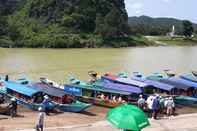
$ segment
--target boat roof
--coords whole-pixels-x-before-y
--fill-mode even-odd
[[[113,75],[113,77],[107,76],[102,76],[102,79],[105,79],[116,82],[123,84],[131,85],[141,87],[146,87],[151,85],[146,84],[146,83],[134,80],[133,80],[129,78],[122,78],[116,77],[116,79]]]
[[[188,90],[190,87],[189,86],[184,84],[177,81],[172,80],[168,78],[166,79],[161,79],[160,82],[172,85],[176,88],[181,89]]]
[[[29,87],[33,89],[39,90],[39,91],[51,96],[60,97],[62,97],[66,95],[67,93],[62,89],[54,87],[50,85],[45,84],[45,83],[38,82],[36,83],[32,83]]]
[[[172,77],[174,78],[169,78],[170,80],[184,84],[190,87],[196,88],[197,90],[197,83],[195,82],[191,82],[193,81],[186,80],[182,78],[178,78]]]
[[[173,85],[171,85],[163,83],[157,81],[149,80],[137,77],[133,77],[132,79],[138,80],[146,83],[153,86],[154,87],[162,90],[169,91],[170,91],[175,88]]]
[[[193,82],[197,82],[197,77],[196,77],[192,74],[186,74],[182,75],[179,77]]]
[[[6,88],[14,91],[27,96],[31,97],[35,94],[40,92],[40,91],[35,89],[29,88],[27,86],[11,81],[4,81],[5,86]]]
[[[130,92],[129,92],[118,90],[104,88],[100,86],[91,86],[93,85],[86,86],[75,84],[72,85],[66,84],[63,86],[65,87],[65,91],[67,91],[66,88],[67,88],[71,89],[68,91],[68,93],[75,94],[75,90],[74,92],[73,89],[78,88],[82,89],[86,89],[98,91],[102,92],[111,93],[125,95],[129,95],[132,93]]]
[[[102,82],[101,85],[102,86],[105,88],[110,89],[121,91],[129,92],[132,93],[141,94],[142,92],[142,90],[138,87],[129,85],[125,85],[116,83],[110,83]]]

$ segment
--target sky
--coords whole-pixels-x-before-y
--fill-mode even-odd
[[[197,23],[197,0],[125,0],[126,8],[129,16],[138,16],[145,15],[153,17],[169,17],[181,19],[187,19],[193,22]]]

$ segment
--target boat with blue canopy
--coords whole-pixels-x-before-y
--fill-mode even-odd
[[[41,77],[40,80],[40,82],[25,82],[26,79],[28,81],[25,77],[23,81],[21,78],[21,80],[17,82],[21,82],[23,84],[27,84],[28,87],[32,89],[34,89],[40,91],[49,96],[52,101],[53,99],[53,103],[55,103],[57,105],[56,108],[57,109],[64,112],[80,112],[90,107],[92,105],[90,104],[85,103],[75,100],[73,96],[65,92],[60,85],[57,84],[57,83],[47,79],[48,78]]]
[[[121,84],[134,86],[138,87],[143,88],[150,86],[149,84],[135,80],[133,80],[129,78],[122,78],[112,74],[106,73],[108,74],[106,74],[100,78],[103,80],[103,81],[117,83]]]
[[[71,79],[70,80],[71,84],[65,84],[64,87],[66,88],[64,88],[66,92],[76,96],[81,100],[85,102],[89,102],[94,104],[97,105],[109,107],[115,107],[125,102],[131,102],[135,103],[137,101],[138,97],[138,95],[142,93],[142,91],[140,88],[133,86],[125,85],[114,83],[105,82],[101,80],[98,80],[94,82],[86,82],[78,80],[78,79],[73,78]],[[119,101],[118,98],[121,98],[122,100],[123,101]],[[100,97],[103,95],[105,97]]]
[[[34,110],[38,110],[38,108],[44,106],[42,105],[43,97],[43,93],[40,91],[34,89],[28,88],[28,87],[15,82],[9,81],[3,81],[0,91],[0,92],[5,94],[7,96],[11,98],[11,97],[15,97],[18,103],[19,104],[26,108]],[[51,110],[55,108],[57,106],[53,103],[50,103],[48,108]]]

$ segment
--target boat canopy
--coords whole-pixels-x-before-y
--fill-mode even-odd
[[[174,78],[169,78],[170,80],[184,84],[190,87],[192,87],[197,89],[197,83],[187,80],[181,78],[177,78],[173,77]]]
[[[185,75],[181,75],[180,78],[188,80],[193,82],[197,82],[197,77],[196,77],[192,74],[187,74]]]
[[[132,93],[141,94],[142,92],[142,90],[138,87],[129,85],[125,85],[116,83],[109,83],[103,82],[102,85],[104,87],[110,89],[118,90]]]
[[[137,77],[133,77],[132,79],[144,82],[150,85],[151,85],[156,88],[167,91],[170,91],[175,88],[173,85],[171,85],[163,83],[157,81],[149,80]]]
[[[104,87],[100,85],[96,86],[98,85],[91,86],[93,85],[86,86],[76,85],[71,85],[65,84],[64,87],[65,87],[65,91],[70,94],[77,96],[82,96],[82,89],[86,89],[94,91],[109,93],[118,94],[125,95],[129,95],[133,93],[125,91],[111,89],[109,88],[102,88]]]
[[[184,84],[177,81],[172,80],[168,78],[169,79],[161,79],[160,82],[168,84],[173,85],[175,88],[180,89],[188,90],[190,87],[189,86]]]
[[[140,87],[146,87],[151,85],[146,84],[146,83],[134,80],[133,80],[129,78],[118,78],[120,77],[113,78],[115,77],[111,78],[110,76],[102,76],[101,79],[106,80],[107,80],[115,82],[122,84],[130,85]]]
[[[39,83],[34,83],[28,86],[33,89],[39,90],[39,91],[51,96],[60,97],[62,97],[66,95],[67,93],[62,89],[54,87],[51,86],[43,83],[37,82]]]
[[[35,89],[29,88],[26,86],[15,82],[9,81],[4,81],[4,84],[6,88],[14,91],[27,96],[31,97],[37,93],[41,92],[40,91]]]

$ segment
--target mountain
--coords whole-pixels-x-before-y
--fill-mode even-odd
[[[131,28],[134,33],[137,33],[145,35],[164,35],[172,30],[172,29],[173,24],[175,26],[176,34],[178,34],[182,35],[183,29],[182,24],[182,20],[177,19],[173,18],[154,18],[147,16],[142,16],[138,17],[129,17],[128,22]],[[197,32],[197,24],[193,23],[193,26]]]
[[[0,46],[17,47],[82,47],[89,46],[91,47],[100,44],[106,44],[105,39],[110,39],[121,38],[128,35],[128,16],[126,11],[125,6],[124,0],[0,0]]]

